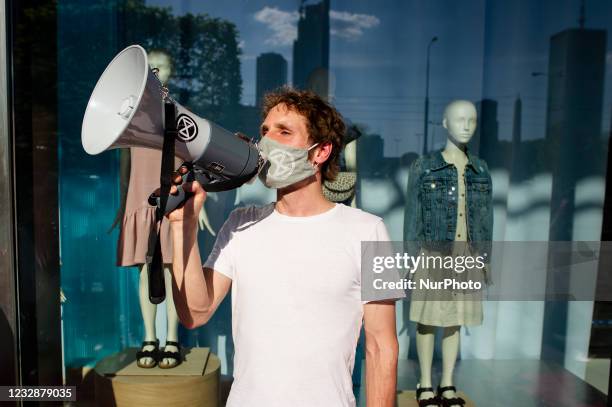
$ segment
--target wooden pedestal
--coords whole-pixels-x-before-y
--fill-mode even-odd
[[[137,348],[129,348],[102,360],[95,366],[95,399],[98,406],[109,407],[114,406],[121,407],[148,406],[171,407],[176,406],[219,407],[219,387],[220,363],[217,356],[209,352],[209,348],[183,348],[184,356],[183,364],[171,369],[163,369],[156,367],[149,369],[139,368],[136,364],[136,356]]]
[[[418,407],[418,403],[416,399],[416,391],[409,391],[403,390],[405,391],[398,392],[397,399],[397,407]],[[473,401],[467,397],[464,393],[458,391],[457,396],[463,398],[466,402],[465,407],[476,407]]]

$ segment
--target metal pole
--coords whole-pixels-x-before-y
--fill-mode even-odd
[[[6,1],[0,0],[0,14],[3,23],[0,29],[0,189],[0,247],[4,248],[0,252],[0,336],[2,343],[0,350],[0,381],[3,385],[19,385],[19,379],[18,319],[17,297],[15,276],[14,225],[13,188],[12,135],[9,117],[10,109],[9,105],[11,88],[8,81],[10,70],[10,63],[7,59],[9,51],[6,47],[10,21],[6,13],[11,11],[10,6]]]

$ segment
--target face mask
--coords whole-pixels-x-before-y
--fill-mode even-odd
[[[273,140],[268,137],[263,137],[258,144],[260,152],[267,161],[259,173],[259,177],[263,184],[269,188],[280,189],[305,179],[316,173],[317,169],[308,159],[308,153],[312,148],[316,147],[318,143],[314,144],[307,149],[288,146]]]

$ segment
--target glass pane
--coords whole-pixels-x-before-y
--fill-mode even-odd
[[[63,303],[64,361],[68,369],[92,366],[105,357],[129,347],[139,347],[146,336],[139,297],[139,271],[153,214],[141,198],[134,207],[127,196],[136,167],[155,185],[161,157],[127,149],[107,151],[94,157],[85,153],[81,141],[82,118],[95,83],[114,56],[129,44],[141,44],[173,99],[197,115],[255,139],[259,134],[264,94],[284,84],[311,90],[335,106],[346,120],[353,142],[346,145],[341,158],[341,176],[348,186],[333,197],[382,218],[392,240],[402,241],[410,234],[407,219],[412,216],[409,201],[421,192],[408,188],[411,164],[427,157],[447,160],[441,152],[460,144],[449,131],[453,101],[462,100],[474,105],[477,118],[466,150],[486,163],[493,221],[490,240],[501,242],[610,241],[609,220],[608,146],[612,120],[611,55],[612,4],[607,2],[474,0],[470,1],[241,1],[210,2],[159,0],[78,1],[62,0],[57,4],[61,259],[61,285],[67,300]],[[611,310],[608,302],[596,301],[595,292],[589,301],[487,301],[482,304],[482,322],[462,328],[454,384],[479,406],[499,397],[500,405],[535,406],[561,403],[603,405],[608,389]],[[198,238],[203,261],[207,257],[224,222],[234,208],[273,202],[277,194],[257,182],[229,191],[208,193]],[[233,376],[232,303],[226,298],[207,325],[193,330],[178,327],[178,339],[183,346],[209,347],[221,359],[221,373]],[[399,345],[398,390],[414,391],[420,378],[417,321],[410,316],[411,303],[397,302],[397,326]],[[357,403],[365,406],[365,351],[361,338],[352,377]],[[154,332],[161,342],[174,335],[165,303],[157,307]],[[445,195],[433,211],[457,228],[455,208]],[[435,344],[434,385],[444,373],[439,359],[446,345],[439,332]],[[458,180],[442,176],[452,197]],[[511,264],[499,274],[510,281],[513,277]]]

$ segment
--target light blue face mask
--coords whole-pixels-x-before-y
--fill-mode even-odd
[[[308,152],[319,144],[317,142],[308,148],[299,148],[285,145],[273,140],[268,137],[264,137],[258,142],[258,147],[262,155],[267,161],[261,170],[258,175],[263,184],[269,188],[280,189],[301,181],[313,175],[317,172],[317,167],[308,160]]]

